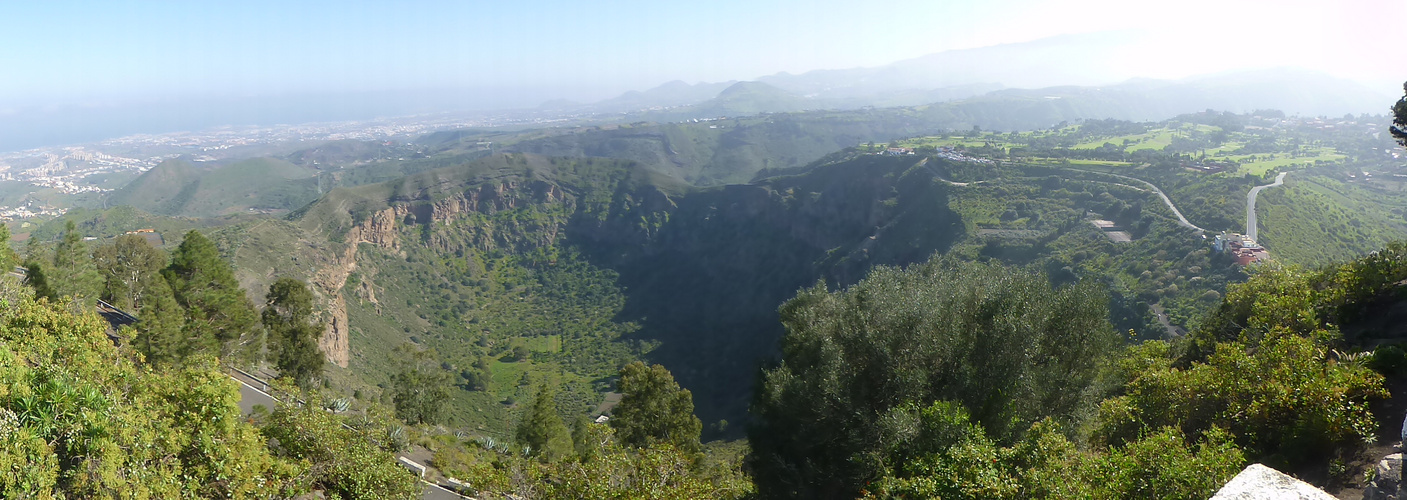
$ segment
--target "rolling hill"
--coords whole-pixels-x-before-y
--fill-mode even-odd
[[[319,188],[315,170],[272,158],[254,158],[200,171],[183,160],[168,160],[148,171],[107,198],[107,205],[129,205],[154,214],[190,217],[205,217],[229,214],[252,210],[287,210],[303,206],[319,196]]]

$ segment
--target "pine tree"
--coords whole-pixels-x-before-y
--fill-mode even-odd
[[[531,407],[515,431],[515,436],[519,443],[530,447],[530,454],[546,462],[553,462],[572,455],[574,449],[571,434],[557,411],[554,391],[545,383],[540,385]]]
[[[185,312],[176,301],[170,288],[163,279],[155,279],[147,290],[138,313],[139,321],[136,326],[137,334],[135,338],[136,347],[145,356],[148,363],[161,366],[175,365],[192,353],[193,347],[184,336]]]
[[[101,280],[81,233],[77,229],[73,220],[67,220],[63,237],[55,248],[52,258],[51,266],[47,268],[46,283],[49,290],[43,295],[53,297],[72,297],[77,300],[84,301],[97,297],[101,286]]]
[[[308,387],[313,378],[321,374],[325,358],[317,348],[317,340],[323,329],[322,324],[314,321],[312,306],[313,296],[305,282],[291,278],[280,278],[271,286],[266,298],[266,306],[261,315],[262,322],[270,337],[270,349],[280,375],[294,380],[301,387]]]
[[[19,259],[14,250],[10,247],[11,233],[7,225],[0,223],[0,273],[6,273],[11,271],[11,269],[19,263]]]
[[[163,251],[154,247],[143,237],[133,234],[119,236],[113,243],[98,246],[93,255],[96,266],[103,279],[101,298],[123,310],[132,311],[141,309],[143,297],[151,286],[153,281],[161,279],[159,272],[167,263],[167,257]]]
[[[251,359],[262,348],[255,330],[258,320],[252,305],[234,277],[232,268],[220,256],[215,244],[196,230],[186,233],[185,239],[174,253],[170,264],[162,273],[172,290],[175,301],[186,310],[184,333],[189,343],[187,351],[191,353],[203,352],[217,353],[223,357],[240,356]]]
[[[25,260],[23,265],[26,269],[25,280],[25,284],[32,288],[36,299],[42,298],[47,299],[52,302],[58,299],[55,291],[48,285],[48,278],[45,270],[47,266],[44,261],[40,260],[33,255]]]
[[[620,404],[615,407],[610,423],[622,443],[629,446],[646,447],[659,443],[668,443],[688,452],[698,452],[701,422],[694,414],[691,392],[680,387],[667,369],[660,365],[646,366],[638,361],[625,366],[620,373],[619,391],[625,394]]]

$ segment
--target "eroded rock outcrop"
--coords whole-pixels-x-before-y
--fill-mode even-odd
[[[349,276],[358,269],[356,257],[358,245],[365,243],[393,252],[401,252],[400,225],[446,223],[459,219],[472,212],[489,213],[514,209],[526,203],[556,203],[568,201],[560,187],[544,182],[536,182],[525,185],[515,182],[482,185],[438,200],[429,200],[429,193],[418,193],[414,199],[393,203],[390,207],[373,212],[349,230],[344,239],[346,245],[333,264],[320,269],[311,280],[323,297],[327,297],[328,326],[319,340],[319,346],[329,361],[346,368],[350,360],[349,330],[346,299],[342,292]],[[513,231],[496,231],[491,226],[479,230],[476,246],[488,247],[512,242],[498,241],[497,235]],[[560,225],[553,225],[540,231],[526,231],[531,234],[540,234],[542,240],[529,243],[538,246],[551,246],[559,235]],[[372,302],[376,302],[373,287],[363,280],[359,288]],[[444,243],[431,240],[430,244]]]
[[[1378,463],[1373,471],[1373,478],[1365,488],[1363,498],[1365,500],[1397,500],[1403,497],[1400,490],[1402,481],[1403,463],[1403,453],[1395,453],[1386,456]]]
[[[328,318],[325,331],[319,339],[318,347],[325,355],[328,361],[345,368],[350,360],[350,345],[346,303],[341,291],[348,277],[357,268],[355,259],[356,243],[349,244],[333,264],[318,271],[312,278],[312,283],[324,297],[328,298],[327,310]]]

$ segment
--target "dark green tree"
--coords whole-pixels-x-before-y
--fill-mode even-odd
[[[177,364],[191,353],[192,347],[184,336],[185,312],[176,301],[170,288],[163,279],[154,280],[145,293],[138,313],[139,321],[136,326],[137,334],[135,338],[136,347],[145,357],[148,363],[163,366]]]
[[[625,366],[620,372],[619,391],[625,395],[615,408],[609,421],[623,445],[638,447],[646,447],[661,443],[667,443],[687,452],[697,452],[700,446],[699,439],[702,426],[700,420],[695,416],[691,392],[679,386],[669,371],[660,365],[647,366],[638,361]]]
[[[167,265],[167,256],[163,251],[154,247],[144,238],[138,235],[122,235],[111,243],[99,246],[93,253],[94,262],[103,280],[103,286],[100,298],[126,311],[136,311],[142,307],[142,298],[152,286],[153,281],[161,279],[160,271]]]
[[[749,434],[752,451],[749,458],[760,494],[778,498],[855,498],[866,483],[893,466],[886,429],[896,423],[895,409],[908,404],[927,406],[938,400],[956,403],[997,443],[1010,443],[1034,422],[1046,417],[1069,418],[1086,398],[1098,367],[1119,340],[1108,322],[1107,298],[1095,283],[1086,282],[1053,290],[1044,275],[1028,270],[934,259],[905,269],[877,268],[863,281],[843,291],[829,293],[823,284],[802,291],[779,309],[787,333],[782,342],[782,363],[762,374],[751,411],[757,419]]]
[[[27,282],[35,289],[36,296],[57,300],[62,297],[70,297],[82,301],[97,297],[101,286],[101,279],[80,233],[72,220],[68,220],[62,237],[52,253],[45,252],[39,246],[31,246],[24,266],[32,271]]]
[[[10,246],[11,233],[7,225],[0,223],[0,272],[9,273],[14,266],[18,265],[20,261],[18,256]]]
[[[1390,133],[1402,146],[1407,147],[1407,83],[1404,83],[1404,97],[1398,100],[1392,108],[1394,122],[1390,128]]]
[[[323,324],[313,318],[313,296],[305,282],[291,278],[280,278],[272,285],[266,296],[265,308],[261,314],[262,323],[269,335],[271,355],[281,376],[290,378],[301,387],[307,388],[315,377],[323,372],[324,357],[317,346],[317,341],[323,330]]]
[[[251,303],[236,280],[231,266],[222,259],[214,243],[197,231],[191,230],[173,254],[170,265],[161,272],[172,289],[175,300],[186,312],[184,332],[190,350],[194,352],[208,352],[225,358],[234,357],[252,358],[262,349],[256,330],[258,318]]]
[[[429,424],[440,423],[445,405],[448,401],[450,377],[434,360],[433,351],[419,349],[409,343],[397,348],[398,357],[405,368],[394,376],[392,382],[392,400],[398,417],[410,424]]]
[[[51,302],[56,300],[57,296],[54,291],[49,285],[46,270],[48,266],[45,262],[32,255],[21,264],[26,268],[25,279],[25,284],[33,289],[36,298],[44,298],[50,300]]]
[[[554,462],[572,455],[574,448],[571,434],[557,411],[554,391],[545,383],[540,385],[531,406],[516,429],[515,436],[518,442],[531,448],[529,454],[547,462]]]

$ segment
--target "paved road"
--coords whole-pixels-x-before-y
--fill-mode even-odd
[[[1145,185],[1161,198],[1166,205],[1174,214],[1177,218],[1181,226],[1200,231],[1205,232],[1206,230],[1191,223],[1185,217],[1176,207],[1167,195],[1156,186],[1149,182],[1136,178],[1117,174],[1079,169],[1077,168],[1072,168],[1069,170],[1076,170],[1082,172],[1107,175],[1140,183]],[[960,183],[944,179],[929,167],[934,176],[940,180],[956,186],[965,186],[969,183]],[[927,162],[927,157],[916,165],[919,166],[926,166]]]
[[[421,498],[424,500],[460,500],[468,498],[452,492],[440,486],[428,483],[424,483],[426,487]]]
[[[262,405],[270,411],[275,409],[277,400],[264,391],[265,386],[263,382],[257,379],[236,371],[230,377],[240,383],[241,400],[239,404],[244,415],[251,415],[256,405]],[[426,500],[458,500],[467,498],[435,484],[421,480],[424,487],[421,499]],[[399,458],[405,454],[397,454]]]
[[[1260,191],[1267,188],[1281,186],[1288,172],[1281,172],[1277,176],[1274,182],[1271,184],[1253,187],[1250,191],[1247,198],[1246,233],[1245,233],[1248,238],[1259,243],[1257,236],[1258,230],[1258,226],[1255,208],[1257,197]]]
[[[1189,222],[1185,217],[1175,206],[1168,196],[1156,186],[1149,182],[1137,178],[1105,172],[1065,167],[1067,169],[1081,172],[1112,176],[1140,183],[1148,187],[1163,200],[1166,205],[1174,214],[1177,218],[1181,226],[1199,231],[1207,231]]]
[[[262,391],[251,386],[243,381],[236,378],[241,384],[240,389],[241,397],[240,406],[243,414],[248,415],[254,411],[254,407],[258,405],[264,406],[267,411],[271,412],[276,409],[276,400],[272,397]]]
[[[929,166],[929,159],[925,158],[914,166],[923,166],[928,169],[934,179],[943,180],[943,182],[949,183],[954,186],[967,186],[969,183],[961,182],[954,182],[951,180],[943,179],[944,176],[938,175],[938,170],[935,170]]]

